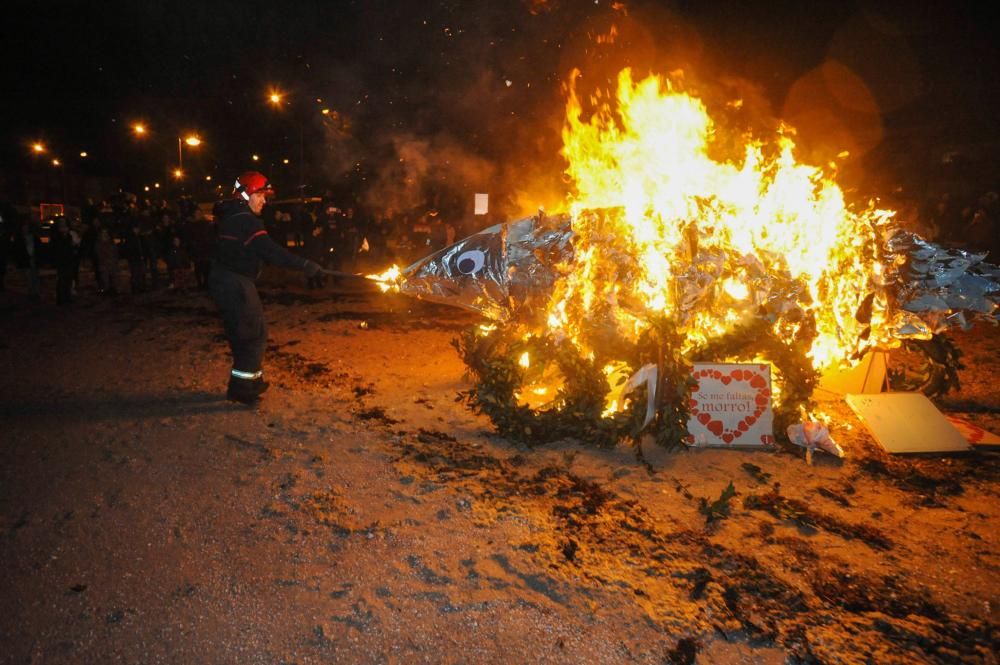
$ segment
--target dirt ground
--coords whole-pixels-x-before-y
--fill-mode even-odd
[[[839,423],[833,434],[849,454],[843,462],[819,455],[811,467],[797,451],[751,452],[727,450],[645,451],[650,468],[638,463],[632,448],[591,449],[570,441],[532,450],[495,436],[489,422],[455,402],[465,370],[449,342],[476,319],[459,310],[348,288],[305,291],[298,276],[268,275],[261,285],[271,337],[265,368],[272,387],[256,410],[222,400],[230,357],[211,301],[204,295],[155,294],[104,300],[86,288],[73,306],[26,303],[14,277],[0,300],[0,411],[0,661],[7,663],[834,663],[997,662],[999,589],[998,451],[984,450],[950,457],[890,458],[880,451],[845,404],[830,405]],[[940,402],[943,408],[1000,432],[1000,331],[982,327],[955,337],[966,355],[962,392]],[[699,507],[717,500],[731,481],[738,494],[711,521]]]

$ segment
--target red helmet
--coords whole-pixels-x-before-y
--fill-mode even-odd
[[[255,193],[262,193],[267,196],[271,196],[275,193],[273,188],[265,176],[259,172],[255,171],[247,171],[240,175],[235,181],[233,194],[241,196],[244,200],[249,200],[250,196]]]

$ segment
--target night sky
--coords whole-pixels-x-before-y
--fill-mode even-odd
[[[257,165],[290,196],[302,177],[310,194],[332,187],[381,206],[429,204],[429,190],[461,197],[473,189],[487,188],[513,208],[556,200],[564,190],[558,153],[565,83],[573,67],[581,69],[580,89],[608,88],[620,68],[631,65],[639,75],[683,71],[683,87],[703,97],[711,108],[737,96],[745,101],[744,116],[733,122],[765,132],[782,117],[798,128],[803,158],[819,163],[848,148],[845,172],[862,191],[902,186],[911,191],[954,186],[958,177],[970,187],[997,188],[1000,141],[997,27],[980,3],[866,3],[628,2],[540,0],[497,2],[261,2],[158,2],[139,0],[131,2],[8,2],[4,30],[3,177],[52,169],[51,157],[59,157],[67,174],[107,176],[132,191],[156,180],[169,185],[177,160],[177,137],[197,133],[205,143],[183,151],[188,186],[203,196],[238,172]],[[41,158],[30,153],[32,141],[43,141],[50,152]],[[139,141],[129,128],[141,120],[150,132]],[[274,88],[284,94],[280,108],[267,102]]]

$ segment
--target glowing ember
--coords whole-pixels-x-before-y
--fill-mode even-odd
[[[814,316],[818,333],[809,355],[816,370],[846,362],[861,346],[875,344],[884,303],[873,303],[872,335],[862,334],[867,325],[854,316],[880,273],[873,249],[880,228],[895,214],[873,208],[857,213],[846,207],[841,189],[816,168],[796,163],[792,140],[778,134],[770,145],[746,139],[740,154],[725,156],[724,145],[702,101],[674,89],[670,82],[654,76],[635,83],[628,69],[619,74],[616,106],[599,96],[591,99],[592,113],[587,120],[575,89],[570,85],[563,150],[576,191],[569,202],[573,221],[575,258],[556,287],[548,308],[548,329],[557,339],[570,340],[590,358],[599,347],[592,331],[612,329],[622,339],[635,340],[658,315],[676,321],[690,348],[737,328],[762,312],[771,299],[795,303],[799,315],[789,316],[782,310],[767,312],[777,338],[792,339],[805,319]],[[776,284],[788,287],[792,292],[773,293]]]

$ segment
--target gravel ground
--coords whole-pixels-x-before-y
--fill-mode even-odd
[[[947,457],[900,458],[883,455],[845,404],[829,404],[847,460],[818,457],[812,467],[795,451],[647,450],[648,469],[628,447],[600,451],[568,441],[532,450],[495,436],[489,423],[454,402],[465,371],[449,342],[475,319],[463,312],[392,296],[340,289],[305,291],[296,276],[265,275],[262,286],[271,340],[264,367],[273,386],[255,410],[221,400],[230,359],[213,304],[201,293],[103,299],[85,289],[74,306],[26,303],[14,277],[0,300],[0,413],[3,462],[0,468],[0,662],[11,663],[529,663],[829,663],[998,662],[998,455],[994,449]],[[1000,433],[1000,399],[994,385],[1000,365],[1000,333],[986,326],[955,337],[966,358],[962,391],[941,402],[943,408]],[[707,524],[700,500],[714,501],[731,481],[737,490],[727,516]]]

